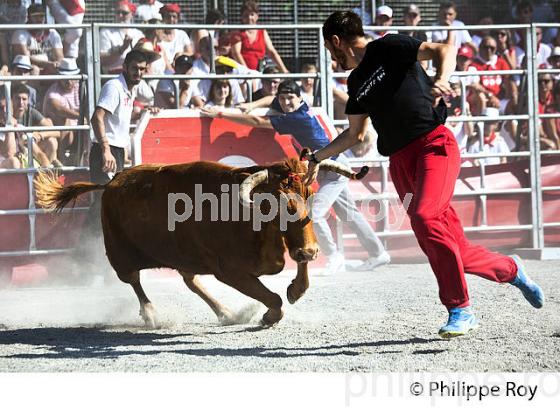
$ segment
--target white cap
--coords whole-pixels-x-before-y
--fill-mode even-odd
[[[486,108],[482,110],[482,116],[484,116],[492,118],[497,119],[499,115],[499,110],[498,108],[490,107],[486,107]]]
[[[77,66],[76,59],[72,58],[63,58],[60,62],[58,69],[58,73],[62,75],[75,75],[80,74],[80,70]]]
[[[560,56],[560,46],[555,46],[557,47],[554,47],[549,58],[554,57]]]
[[[16,55],[12,63],[12,67],[17,67],[22,69],[31,70],[32,66],[30,61],[30,57],[26,55]]]
[[[393,11],[391,7],[384,5],[382,5],[376,9],[376,16],[379,16],[383,15],[388,17],[391,18],[393,17]]]

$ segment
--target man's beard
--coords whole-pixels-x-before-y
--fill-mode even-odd
[[[139,84],[141,82],[142,78],[133,79],[129,74],[125,72],[124,74],[127,85],[131,86],[135,86]]]
[[[335,49],[334,52],[334,56],[337,62],[341,67],[342,69],[346,70],[350,70],[351,68],[348,64],[348,60],[346,55],[341,51]]]

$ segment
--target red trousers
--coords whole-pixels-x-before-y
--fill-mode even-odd
[[[390,174],[402,202],[407,193],[412,193],[413,197],[407,212],[410,218],[412,228],[422,250],[427,256],[438,281],[440,301],[448,308],[469,306],[469,297],[464,272],[476,275],[495,282],[510,282],[516,277],[517,267],[512,258],[489,250],[484,247],[470,243],[465,236],[460,220],[450,203],[460,168],[460,153],[452,131],[441,125],[428,134],[414,141],[390,157]]]

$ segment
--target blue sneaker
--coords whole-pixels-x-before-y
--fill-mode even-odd
[[[447,324],[439,330],[439,336],[446,339],[462,336],[475,329],[478,327],[478,321],[475,316],[470,307],[463,308],[449,308],[449,318]]]
[[[517,275],[514,280],[509,283],[520,289],[523,295],[532,306],[536,308],[542,308],[544,303],[545,297],[544,293],[539,285],[536,284],[527,274],[521,259],[518,255],[513,255],[511,256],[518,268]]]

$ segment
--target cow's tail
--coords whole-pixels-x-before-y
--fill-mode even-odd
[[[50,171],[40,171],[34,179],[34,183],[37,201],[38,205],[50,211],[60,211],[73,200],[73,206],[79,195],[92,191],[105,189],[105,185],[97,184],[86,182],[78,182],[67,186],[63,186],[57,175]]]

